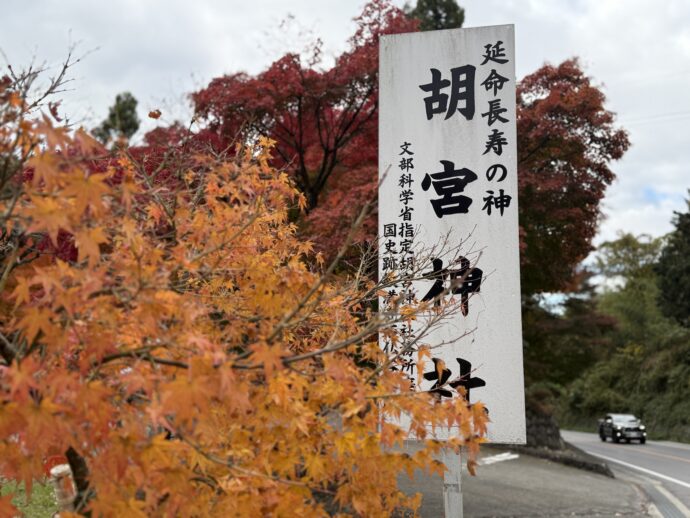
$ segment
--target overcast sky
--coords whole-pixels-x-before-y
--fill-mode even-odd
[[[84,59],[73,69],[71,91],[64,94],[64,111],[73,119],[88,127],[96,126],[105,116],[117,93],[130,90],[140,102],[139,113],[148,130],[154,122],[146,119],[146,112],[157,107],[163,111],[162,123],[190,116],[186,94],[204,86],[212,77],[238,71],[259,72],[285,51],[303,48],[311,36],[322,38],[327,56],[341,53],[355,27],[351,19],[361,12],[362,0],[256,0],[252,2],[229,0],[111,0],[104,2],[89,0],[4,0],[0,23],[0,47],[9,62],[18,68],[34,59],[52,65],[58,64],[72,44],[77,44],[76,54]],[[587,72],[606,92],[609,108],[618,114],[619,123],[629,131],[632,145],[624,159],[612,166],[619,179],[609,190],[604,205],[606,216],[597,241],[615,238],[617,231],[661,235],[671,230],[672,210],[683,210],[690,182],[690,144],[687,128],[690,120],[690,0],[463,0],[467,27],[511,23],[516,25],[517,72],[519,79],[546,62],[556,63],[573,56],[579,56]],[[289,27],[280,23],[291,15],[295,17]]]

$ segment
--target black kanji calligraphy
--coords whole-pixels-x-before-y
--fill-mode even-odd
[[[408,142],[403,142],[403,144],[399,147],[403,150],[398,154],[401,155],[406,154],[410,155],[414,155],[414,151],[413,153],[409,148],[412,144]]]
[[[413,243],[414,242],[410,239],[405,239],[401,241],[400,242],[400,253],[403,254],[408,254],[413,253],[412,249]]]
[[[387,354],[392,354],[395,352],[395,348],[393,342],[389,339],[385,339],[383,351]],[[392,325],[394,326],[390,326],[394,329],[398,326]],[[390,368],[393,370],[398,370],[394,367]]]
[[[399,265],[401,270],[408,270],[413,268],[414,264],[414,256],[402,256],[404,257],[400,258]]]
[[[446,160],[440,160],[444,168],[442,172],[431,174],[426,174],[421,185],[423,190],[426,191],[433,185],[435,192],[442,198],[430,200],[433,208],[437,217],[441,218],[445,215],[464,213],[466,214],[473,200],[469,197],[461,194],[467,185],[477,179],[477,175],[472,171],[466,168],[456,169],[453,162]]]
[[[473,388],[477,388],[486,386],[486,382],[482,378],[472,377],[472,363],[461,358],[456,358],[459,364],[460,370],[459,376],[455,379],[449,382],[449,385],[453,388],[457,390],[460,388],[464,389],[464,396],[467,402],[470,403],[470,390]]]
[[[413,335],[413,334],[411,325],[407,324],[405,324],[400,331],[400,335],[401,339],[403,342],[407,341],[414,336]]]
[[[441,303],[441,295],[445,293],[444,281],[448,270],[443,268],[443,260],[435,257],[432,261],[433,271],[422,276],[425,278],[434,280],[434,284],[432,286],[422,299],[422,301],[427,301],[434,300],[434,307],[439,307]]]
[[[393,300],[397,298],[398,294],[398,292],[394,289],[390,289],[386,294],[384,298],[384,304],[390,304]]]
[[[405,207],[402,207],[399,215],[403,220],[404,221],[411,221],[412,217],[412,211],[414,210],[413,207],[407,206],[403,206]]]
[[[399,166],[400,170],[405,171],[409,171],[409,170],[414,168],[413,162],[413,158],[412,157],[408,158],[402,157],[399,163]]]
[[[416,364],[412,358],[403,358],[401,361],[401,368],[402,372],[414,373],[414,367],[415,369]]]
[[[395,222],[390,224],[384,224],[383,229],[383,237],[396,237],[396,226]]]
[[[410,188],[412,183],[413,183],[412,175],[410,174],[401,174],[399,178],[398,185],[401,188]]]
[[[500,40],[493,44],[488,44],[484,46],[485,50],[485,54],[482,56],[485,60],[480,65],[484,65],[490,61],[495,62],[499,64],[504,64],[508,62],[505,54],[505,50],[503,47],[503,42]]]
[[[399,195],[399,199],[404,205],[408,205],[411,200],[413,199],[414,195],[412,190],[402,190]]]
[[[452,392],[445,388],[446,385],[451,375],[451,370],[447,368],[445,362],[439,358],[432,358],[434,365],[434,370],[423,374],[424,379],[435,382],[430,389],[429,392],[436,394],[440,397],[445,397],[449,398],[453,396]]]
[[[493,129],[491,134],[488,136],[488,140],[485,144],[486,148],[483,154],[487,154],[490,150],[491,151],[500,156],[503,150],[503,146],[507,146],[508,142],[504,135],[504,132]]]
[[[482,113],[482,117],[487,117],[487,123],[490,127],[495,121],[498,121],[505,123],[509,120],[501,115],[509,110],[506,108],[501,107],[501,99],[494,99],[489,101],[489,109],[486,113]]]
[[[418,86],[424,91],[432,93],[428,97],[424,98],[427,120],[431,120],[434,115],[447,112],[448,95],[440,91],[444,89],[450,85],[450,81],[446,79],[442,79],[442,74],[440,70],[434,68],[430,68],[432,79],[430,83]]]
[[[479,268],[470,266],[470,262],[466,257],[461,257],[457,260],[460,262],[460,269],[450,271],[450,278],[451,290],[453,294],[459,294],[461,297],[461,311],[464,316],[469,315],[469,295],[480,292],[481,284],[483,275],[483,271]]]
[[[397,258],[388,256],[389,257],[383,257],[382,260],[383,258],[382,270],[396,270],[398,266]]]
[[[395,251],[396,242],[392,240],[389,240],[384,243],[385,249],[385,253],[397,253],[396,249]]]
[[[509,207],[512,197],[509,195],[504,194],[504,190],[500,188],[498,197],[494,195],[494,191],[488,190],[487,191],[488,196],[483,199],[485,203],[482,210],[486,210],[488,215],[492,215],[491,214],[492,207],[499,210],[501,216],[503,216],[504,210]]]
[[[474,89],[475,67],[471,65],[463,66],[450,69],[451,75],[451,90],[448,110],[445,119],[449,118],[457,111],[461,113],[467,120],[473,120],[475,109],[475,94]],[[464,106],[458,109],[458,103],[464,100]]]
[[[399,237],[404,238],[413,238],[414,236],[414,228],[412,224],[410,223],[401,223],[399,226]]]
[[[432,371],[422,374],[425,380],[434,382],[429,391],[440,398],[444,397],[449,398],[453,397],[453,393],[447,388],[449,387],[462,394],[468,404],[470,401],[470,390],[486,386],[485,380],[481,378],[472,376],[472,363],[462,358],[456,358],[459,365],[459,374],[455,379],[451,380],[452,371],[447,366],[444,360],[437,358],[432,358],[434,366]]]
[[[509,81],[509,79],[497,73],[496,69],[492,69],[491,73],[487,77],[480,85],[484,86],[486,91],[489,91],[493,89],[493,95],[495,96],[500,89],[501,91],[505,83]]]
[[[445,113],[446,121],[458,111],[468,120],[472,120],[475,112],[475,68],[472,64],[450,69],[451,80],[442,78],[442,73],[437,69],[431,68],[432,81],[427,84],[419,85],[420,89],[431,94],[424,98],[427,119],[431,120],[434,115]],[[450,86],[450,95],[441,91]],[[462,106],[458,105],[463,102]]]
[[[443,260],[438,258],[432,259],[432,271],[423,275],[422,278],[432,280],[435,282],[424,296],[421,301],[434,301],[434,307],[440,307],[442,296],[449,293],[461,295],[461,311],[464,316],[469,315],[469,295],[480,292],[483,275],[483,271],[479,268],[475,267],[471,267],[469,260],[464,257],[460,257],[457,261],[460,265],[460,269],[451,269],[443,267]],[[450,281],[449,286],[446,288],[446,278]]]

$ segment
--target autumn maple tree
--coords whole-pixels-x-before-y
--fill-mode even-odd
[[[276,140],[277,166],[285,168],[307,198],[309,212],[302,222],[302,231],[326,255],[338,249],[363,204],[375,195],[377,182],[378,44],[381,35],[416,30],[419,22],[383,0],[375,0],[366,5],[347,49],[329,68],[319,61],[318,45],[310,57],[288,54],[256,76],[241,74],[219,77],[191,96],[197,118],[202,124],[196,138],[234,139],[238,134],[266,136]],[[556,66],[546,65],[519,81],[517,87],[517,119],[522,281],[523,291],[528,294],[571,289],[577,285],[576,268],[592,249],[591,242],[601,217],[600,202],[615,176],[609,164],[622,157],[629,145],[627,133],[614,125],[614,114],[606,109],[604,94],[583,71],[577,60],[571,59]],[[376,213],[372,213],[361,229],[358,240],[372,243],[376,234]]]
[[[376,167],[378,134],[378,43],[381,35],[416,30],[419,22],[382,0],[376,0],[368,3],[357,20],[357,30],[350,39],[348,50],[336,58],[332,66],[324,66],[319,43],[304,55],[291,53],[282,57],[257,76],[240,73],[219,77],[211,81],[207,87],[191,95],[196,117],[203,125],[196,138],[209,138],[212,134],[217,141],[234,142],[239,135],[249,139],[261,134],[276,141],[273,165],[288,172],[306,198],[308,214],[302,223],[308,228],[307,235],[325,254],[337,250],[365,202],[375,196],[377,171]],[[359,240],[370,239],[376,232],[376,213],[372,211],[360,230]]]
[[[519,81],[517,95],[518,173],[520,204],[520,221],[523,249],[521,266],[523,291],[530,293],[564,290],[574,287],[576,269],[593,249],[592,242],[602,216],[600,204],[609,185],[613,182],[615,175],[610,166],[613,161],[621,158],[629,146],[627,132],[615,126],[613,113],[605,109],[605,95],[583,71],[576,59],[570,59],[556,66],[546,65]]]
[[[309,242],[299,239],[288,214],[309,204],[285,171],[275,168],[282,146],[264,137],[238,141],[227,153],[184,142],[165,150],[159,145],[133,151],[122,146],[109,151],[83,131],[66,129],[29,100],[28,90],[16,76],[0,80],[0,165],[4,164],[0,202],[2,222],[0,356],[0,476],[23,481],[30,494],[32,481],[41,478],[45,460],[60,455],[69,464],[76,488],[74,513],[97,516],[324,516],[330,514],[384,516],[419,505],[420,497],[408,497],[397,490],[396,475],[419,468],[441,472],[444,467],[432,457],[444,446],[430,433],[439,426],[458,426],[458,434],[450,446],[466,445],[472,459],[485,432],[486,415],[481,404],[468,405],[462,398],[441,402],[429,393],[412,391],[408,380],[378,346],[379,331],[396,340],[391,324],[416,318],[414,311],[388,315],[372,313],[372,303],[391,278],[375,283],[365,275],[333,276],[337,264],[356,232],[355,225],[332,262],[323,264]],[[411,432],[424,448],[410,456],[399,448]],[[416,352],[420,373],[432,352],[421,341]],[[16,515],[8,496],[0,500],[0,516]],[[402,413],[409,417],[409,428],[394,423]]]

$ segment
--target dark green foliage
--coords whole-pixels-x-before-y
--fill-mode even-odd
[[[664,314],[672,318],[685,327],[690,327],[690,200],[687,200],[688,211],[684,213],[674,212],[673,224],[676,229],[669,235],[667,244],[662,251],[656,271],[659,279],[659,304]]]
[[[637,236],[627,233],[619,233],[617,240],[603,243],[598,247],[596,261],[598,273],[608,278],[613,278],[620,276],[628,279],[633,277],[648,276],[653,269],[659,257],[663,243],[663,238],[653,238],[645,233]]]
[[[584,280],[579,291],[568,298],[564,304],[564,312],[560,314],[553,313],[535,302],[526,302],[523,306],[523,329],[526,384],[530,386],[535,383],[550,383],[560,386],[565,386],[577,378],[583,372],[608,354],[612,347],[610,335],[616,324],[615,319],[601,313],[596,308],[591,285]]]
[[[445,29],[458,28],[462,27],[464,20],[464,9],[459,6],[455,0],[419,0],[413,9],[408,3],[403,8],[406,14],[411,17],[419,20],[420,24],[419,28],[423,31]]]
[[[644,235],[620,234],[617,240],[604,243],[597,249],[597,273],[604,277],[609,287],[598,297],[598,307],[602,312],[611,316],[618,322],[617,331],[611,336],[618,348],[625,347],[632,343],[642,344],[647,351],[657,350],[659,342],[673,330],[674,324],[662,314],[657,303],[659,292],[655,270],[655,265],[664,244],[664,239]]]
[[[92,132],[95,137],[102,142],[106,143],[113,138],[130,138],[139,129],[140,121],[136,113],[136,109],[138,102],[130,92],[124,92],[116,96],[114,105],[110,107],[107,118],[96,128]]]
[[[555,406],[563,396],[565,388],[600,360],[610,355],[612,347],[610,335],[616,324],[614,319],[599,312],[596,307],[593,289],[589,283],[589,277],[583,273],[579,290],[565,301],[562,312],[553,312],[529,297],[523,304],[523,328],[525,377],[527,406],[545,415],[551,415]]]
[[[569,388],[565,405],[559,417],[561,422],[567,424],[589,424],[590,429],[595,429],[597,418],[608,412],[634,413],[644,421],[651,437],[690,441],[690,360],[690,335],[683,330],[668,337],[651,353],[642,346],[632,344],[618,351],[610,359],[600,362]]]
[[[666,438],[690,441],[690,332],[662,314],[659,304],[659,292],[656,262],[663,245],[663,240],[649,237],[624,234],[615,241],[605,243],[599,248],[598,271],[606,280],[607,290],[597,297],[597,311],[616,320],[617,324],[606,333],[608,352],[567,387],[561,400],[559,419],[562,424],[584,426],[593,431],[598,419],[608,412],[634,413],[643,419],[652,438]],[[581,335],[583,348],[590,347],[587,336]]]
[[[674,330],[675,324],[663,315],[658,307],[657,300],[659,291],[656,276],[652,275],[627,279],[624,287],[601,294],[599,298],[599,309],[606,314],[610,315],[618,321],[618,329],[613,338],[615,343],[619,348],[631,343],[640,343],[649,351],[657,350],[662,339]]]

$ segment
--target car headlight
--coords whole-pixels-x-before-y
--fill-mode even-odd
[[[645,425],[640,425],[639,428],[640,430],[644,430],[646,429]]]

